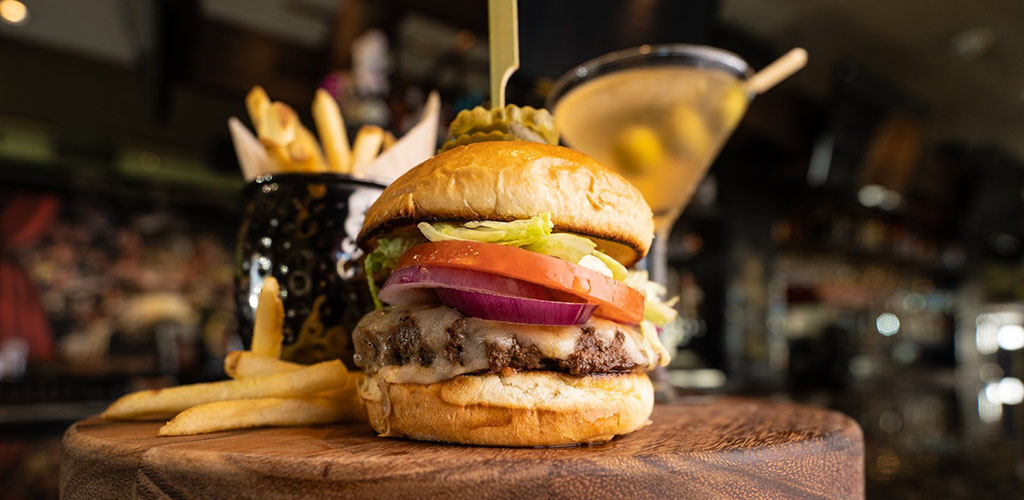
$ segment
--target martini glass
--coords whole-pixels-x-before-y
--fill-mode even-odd
[[[744,84],[751,72],[746,62],[733,53],[712,47],[678,44],[642,46],[613,52],[581,64],[557,80],[545,104],[553,113],[563,141],[623,175],[640,189],[653,211],[655,222],[655,239],[646,264],[653,280],[665,285],[667,281],[667,242],[672,226],[689,201],[708,168],[744,114],[751,97]]]

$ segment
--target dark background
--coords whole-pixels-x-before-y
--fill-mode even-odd
[[[1024,425],[1017,388],[1024,373],[1021,348],[1014,348],[1024,318],[1022,248],[1024,225],[1024,4],[1014,1],[645,0],[567,1],[519,0],[522,68],[510,80],[509,101],[540,106],[556,77],[593,56],[645,43],[676,42],[707,44],[732,50],[758,69],[794,46],[807,47],[811,61],[805,70],[755,101],[672,233],[672,293],[684,297],[673,381],[687,391],[736,392],[792,399],[839,409],[856,418],[866,433],[868,496],[881,498],[1024,497]],[[313,92],[323,81],[351,70],[353,40],[373,29],[387,36],[387,89],[354,91],[343,104],[350,132],[373,121],[400,135],[416,120],[427,91],[438,89],[442,97],[443,126],[461,109],[481,104],[487,93],[486,2],[387,0],[96,0],[92,1],[22,0],[30,16],[19,25],[0,21],[0,477],[0,498],[54,497],[60,433],[70,422],[101,410],[110,399],[131,388],[216,378],[224,351],[240,346],[234,322],[231,256],[242,207],[242,181],[226,127],[229,116],[246,117],[242,96],[256,83],[298,110],[307,126]],[[898,332],[888,329],[889,313],[900,319]]]

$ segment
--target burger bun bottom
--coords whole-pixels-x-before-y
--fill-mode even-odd
[[[433,384],[391,383],[386,370],[366,377],[359,389],[360,396],[365,404],[371,425],[382,436],[475,445],[524,447],[565,445],[606,442],[615,436],[630,433],[647,424],[653,408],[654,392],[650,379],[643,373],[619,373],[576,376],[553,372],[529,371],[507,374],[465,375]]]

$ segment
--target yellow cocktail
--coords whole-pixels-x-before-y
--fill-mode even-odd
[[[585,63],[558,80],[546,106],[552,110],[563,140],[567,145],[580,150],[624,175],[641,190],[654,211],[657,237],[652,270],[659,281],[663,280],[663,256],[658,255],[675,220],[686,205],[718,152],[744,114],[749,100],[744,84],[749,72],[747,64],[735,54],[714,48],[688,45],[663,45],[641,47],[612,53]]]

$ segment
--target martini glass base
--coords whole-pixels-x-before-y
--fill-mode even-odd
[[[642,261],[641,266],[649,272],[651,280],[664,285],[668,284],[668,264],[667,260],[668,238],[667,231],[661,231],[655,237],[647,257]],[[665,403],[674,401],[676,397],[675,389],[670,384],[670,376],[668,367],[658,366],[650,375],[655,391],[655,399],[657,403]]]

